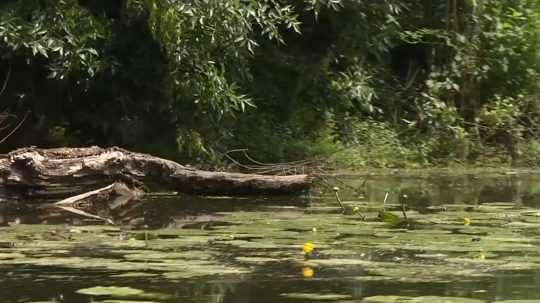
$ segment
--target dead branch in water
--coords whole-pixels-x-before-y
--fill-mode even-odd
[[[247,149],[236,149],[228,151],[224,155],[226,158],[240,168],[257,174],[268,175],[279,175],[283,176],[287,175],[306,174],[310,174],[312,175],[321,173],[324,169],[323,164],[325,162],[318,159],[310,160],[303,160],[287,162],[267,163],[262,162],[255,159],[249,154]],[[231,154],[237,154],[239,153],[244,157],[246,161],[241,161],[233,157]]]
[[[175,162],[145,154],[133,152],[116,147],[110,148],[90,147],[86,148],[66,148],[46,149],[30,148],[15,150],[0,158],[0,190],[17,189],[24,191],[27,196],[35,196],[40,195],[45,198],[60,194],[65,197],[92,190],[116,182],[122,182],[130,186],[141,188],[144,185],[156,184],[163,188],[189,194],[216,195],[271,195],[300,194],[306,192],[311,186],[312,178],[308,175],[270,176],[266,175],[203,171],[184,166]]]
[[[111,219],[91,213],[85,210],[87,205],[95,205],[99,203],[106,203],[109,205],[109,209],[115,209],[127,204],[132,201],[142,197],[142,192],[135,188],[131,188],[124,184],[117,182],[107,186],[85,193],[64,199],[53,205],[65,211],[84,217],[96,219],[103,221],[110,224],[115,224]]]
[[[240,168],[249,172],[264,175],[278,175],[283,176],[301,174],[308,174],[319,181],[323,185],[329,189],[331,189],[338,184],[343,187],[356,193],[357,197],[364,197],[364,190],[367,180],[366,178],[359,187],[352,186],[347,183],[337,176],[328,173],[328,168],[327,161],[320,159],[310,159],[287,162],[267,163],[257,160],[249,154],[247,149],[236,149],[225,152],[224,156],[235,165]],[[241,161],[231,155],[234,154],[241,154],[245,161]]]

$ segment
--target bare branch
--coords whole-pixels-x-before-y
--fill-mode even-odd
[[[4,83],[3,81],[2,87],[0,91],[0,97],[3,94],[6,88],[8,83],[11,76],[11,67],[9,67],[8,72],[5,79],[4,78]]]
[[[27,111],[24,116],[17,125],[17,126],[12,129],[9,133],[0,140],[0,144],[4,142],[20,128],[27,118],[30,112],[31,111]],[[1,120],[0,122],[1,124]]]
[[[6,111],[2,111],[4,112],[0,112],[0,132],[9,129],[11,126],[9,119],[11,115]],[[7,135],[3,136],[0,140],[0,144],[4,142],[19,129],[27,118],[30,112],[28,110],[24,116],[15,127],[11,129]],[[11,67],[9,67],[7,74],[3,82],[2,86],[0,90],[0,97],[5,92],[6,88],[11,76]]]

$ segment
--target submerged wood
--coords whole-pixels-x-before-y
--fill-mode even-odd
[[[156,185],[162,188],[189,194],[212,195],[265,195],[298,194],[308,190],[311,184],[311,178],[307,175],[278,176],[204,171],[184,166],[172,161],[141,153],[137,153],[116,147],[109,148],[90,147],[86,148],[62,148],[48,149],[28,148],[16,150],[0,157],[0,191],[5,197],[15,194],[35,198],[64,198],[80,193],[91,191],[115,182],[121,182],[132,188]]]
[[[27,224],[45,223],[50,224],[83,222],[90,223],[103,223],[114,224],[117,219],[129,219],[135,209],[135,214],[140,203],[131,203],[142,196],[143,192],[136,188],[132,188],[122,183],[116,182],[116,183],[91,191],[64,199],[54,203],[28,203],[22,204],[15,201],[6,201],[0,204],[0,226],[16,224],[20,223]]]
[[[88,192],[64,199],[58,202],[54,203],[54,206],[63,210],[83,217],[100,220],[112,224],[114,222],[109,218],[110,212],[115,210],[142,196],[142,191],[135,188],[131,188],[122,183],[116,182],[116,183]],[[106,201],[107,203],[106,214],[102,215],[95,214],[88,212],[87,208],[96,208],[95,206]]]

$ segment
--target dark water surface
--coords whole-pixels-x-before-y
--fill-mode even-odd
[[[340,186],[339,195],[347,210],[342,214],[332,188],[316,188],[309,197],[281,198],[204,198],[155,195],[140,203],[113,209],[101,206],[91,208],[94,214],[114,220],[114,225],[48,208],[35,209],[6,207],[0,210],[0,302],[282,302],[540,302],[540,174],[507,172],[497,173],[418,172],[412,173],[393,172],[389,174],[370,174],[326,179],[333,186]],[[382,222],[377,213],[383,209],[403,218],[402,205],[406,207],[407,225]],[[306,257],[303,248],[305,243],[312,243],[316,249]]]

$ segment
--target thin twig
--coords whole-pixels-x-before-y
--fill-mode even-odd
[[[246,149],[237,149],[231,150],[223,154],[223,155],[236,165],[240,167],[248,170],[253,171],[258,174],[286,175],[291,174],[297,174],[299,170],[305,173],[309,166],[313,166],[308,170],[313,172],[317,171],[317,167],[315,163],[321,162],[317,160],[301,160],[289,162],[279,163],[266,163],[256,160],[248,154]],[[251,165],[242,163],[231,156],[230,153],[242,152],[244,157],[250,162],[252,163]]]
[[[30,112],[31,111],[27,111],[25,114],[25,115],[22,120],[18,123],[16,127],[15,127],[5,136],[0,140],[0,144],[4,142],[20,128],[27,118]]]
[[[11,65],[8,70],[8,72],[4,81],[2,87],[0,91],[0,95],[2,95],[4,92],[6,88],[8,83],[11,76]]]

